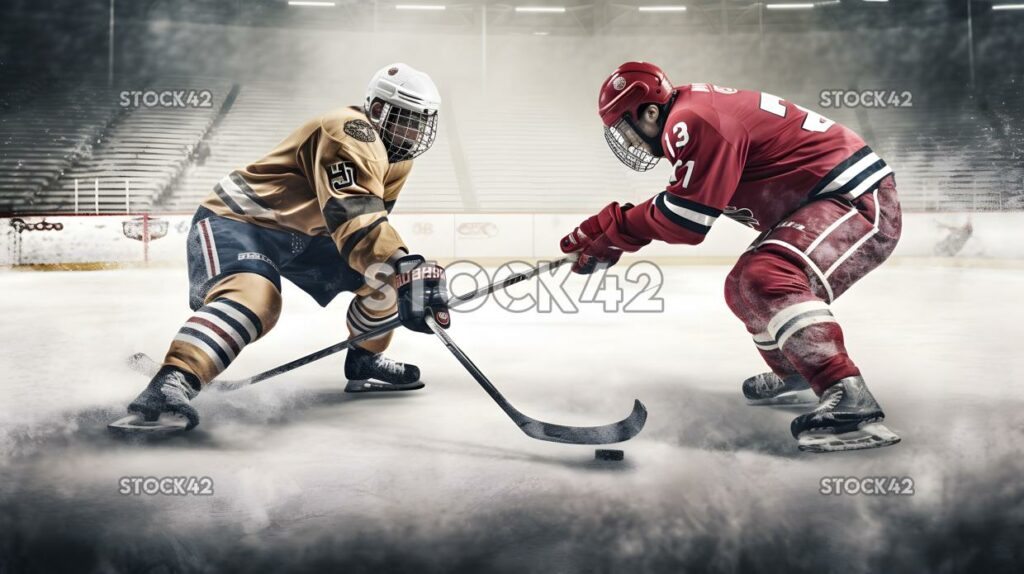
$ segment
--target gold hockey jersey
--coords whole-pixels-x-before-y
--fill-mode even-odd
[[[329,234],[351,268],[363,274],[371,264],[387,261],[399,248],[406,249],[398,233],[389,224],[387,217],[412,167],[412,160],[389,165],[383,143],[362,110],[353,107],[336,109],[301,126],[261,159],[224,177],[201,205],[221,216],[270,228],[291,230],[312,236]]]

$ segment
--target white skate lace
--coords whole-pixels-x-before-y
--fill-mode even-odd
[[[194,397],[196,393],[186,381],[182,374],[175,372],[164,378],[161,387],[161,391],[166,397],[179,399],[183,398],[187,401]]]
[[[755,390],[762,395],[774,392],[777,389],[783,386],[784,382],[781,378],[776,375],[770,373],[766,373],[758,376],[755,382]]]
[[[823,397],[821,403],[814,410],[818,412],[830,411],[834,409],[842,399],[844,394],[842,389],[838,389],[829,396],[827,398]]]
[[[375,367],[383,370],[391,374],[399,375],[403,375],[405,371],[404,369],[404,365],[380,354],[375,361]]]

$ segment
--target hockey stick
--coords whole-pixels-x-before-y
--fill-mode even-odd
[[[643,429],[647,418],[647,410],[639,400],[635,400],[632,411],[628,417],[615,423],[592,427],[580,427],[566,426],[543,422],[527,416],[512,406],[462,350],[456,344],[446,331],[438,326],[431,315],[427,314],[425,318],[427,325],[499,406],[520,428],[525,434],[535,439],[554,442],[573,444],[607,444],[621,442],[631,439]]]
[[[210,383],[210,387],[223,391],[235,390],[282,374],[337,353],[365,340],[379,336],[401,326],[400,320],[396,317],[376,328],[279,366],[247,378],[233,380],[215,379]],[[534,278],[544,272],[550,272],[568,263],[574,262],[578,256],[571,255],[564,258],[538,265],[526,271],[514,274],[485,286],[449,300],[449,308],[453,309],[497,291],[505,289],[517,283]],[[137,353],[129,357],[128,362],[129,367],[142,374],[150,377],[154,376],[162,365],[144,353]]]

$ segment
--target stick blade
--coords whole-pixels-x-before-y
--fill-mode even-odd
[[[589,427],[579,427],[559,425],[540,421],[523,416],[522,420],[516,421],[525,434],[535,439],[570,444],[610,444],[627,441],[634,437],[644,428],[647,418],[647,409],[639,400],[635,400],[632,411],[629,416],[622,420],[608,425]]]
[[[162,366],[161,364],[143,352],[138,352],[128,357],[126,361],[129,368],[134,371],[149,378],[154,377]],[[217,391],[231,391],[239,389],[249,385],[253,382],[252,377],[243,379],[233,380],[215,379],[209,383],[208,388]]]
[[[129,356],[126,362],[130,369],[150,378],[156,375],[161,365],[142,351]]]

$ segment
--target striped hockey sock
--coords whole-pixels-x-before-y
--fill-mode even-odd
[[[396,316],[396,310],[394,306],[379,312],[368,307],[360,296],[352,300],[346,318],[346,322],[351,336],[355,336],[372,330],[380,326]],[[359,346],[374,353],[380,353],[387,348],[393,335],[393,330],[382,335],[360,342]]]
[[[859,376],[860,372],[847,353],[842,330],[825,301],[812,300],[793,304],[777,312],[768,323],[765,339],[757,343],[760,350],[771,350],[766,347],[773,344],[808,382],[819,396],[828,386],[845,377]]]
[[[165,363],[181,367],[196,374],[203,382],[208,382],[226,369],[246,345],[262,336],[263,327],[259,317],[244,305],[226,298],[219,298],[201,307],[183,325],[174,338]]]

